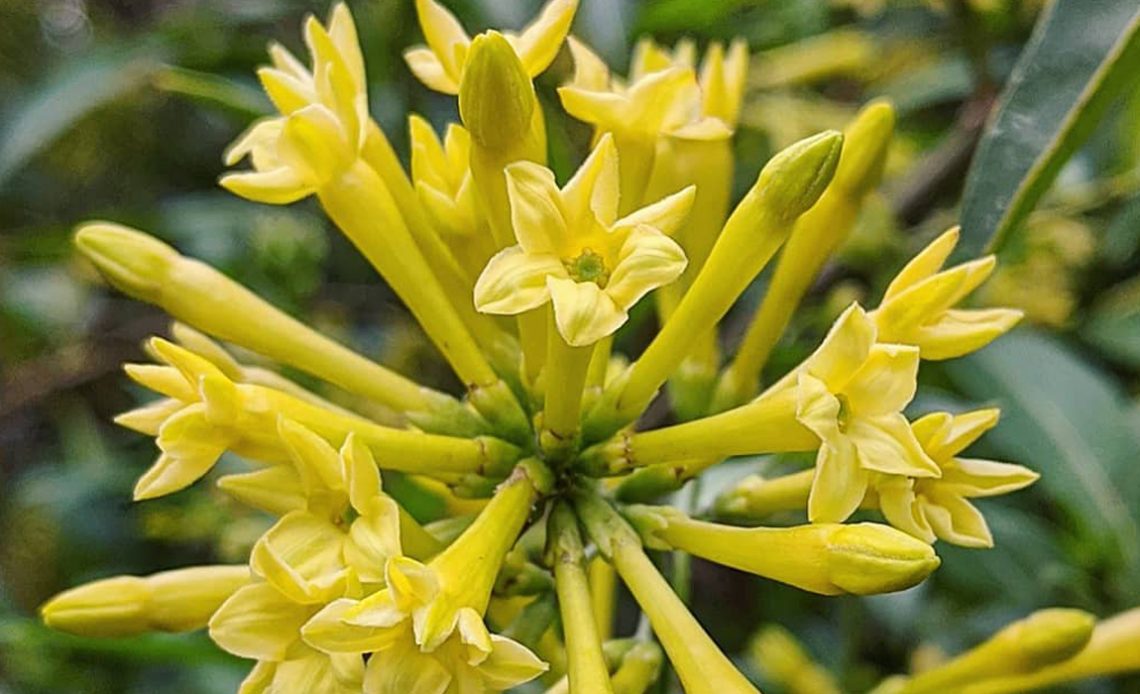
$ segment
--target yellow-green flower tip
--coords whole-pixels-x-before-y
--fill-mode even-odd
[[[503,35],[492,30],[475,37],[470,47],[459,91],[459,110],[464,125],[478,144],[492,150],[502,149],[519,140],[529,129],[536,104],[536,100],[531,79],[513,47]]]
[[[143,633],[147,630],[146,612],[149,594],[143,579],[133,576],[120,576],[85,584],[56,595],[40,608],[42,620],[50,628],[78,635],[100,637],[126,636]]]
[[[156,301],[161,293],[165,275],[173,262],[179,258],[178,253],[170,246],[142,232],[121,225],[104,222],[92,222],[80,226],[75,233],[74,242],[77,247],[113,286],[134,298],[150,302]]]
[[[876,100],[864,107],[846,130],[844,146],[834,178],[834,186],[858,196],[879,184],[895,127],[896,115],[893,107],[888,100]]]
[[[1021,657],[1025,659],[1026,665],[1033,669],[1064,661],[1074,656],[1086,646],[1091,638],[1096,621],[1094,616],[1082,610],[1063,608],[1049,608],[1035,612],[1017,625],[1016,641]]]
[[[877,594],[907,589],[925,580],[941,563],[931,546],[889,526],[870,523],[843,526],[831,536],[828,557],[829,580],[838,588],[849,593],[861,595]]]
[[[839,162],[844,140],[843,134],[837,131],[826,131],[796,143],[776,154],[762,170],[757,182],[757,188],[762,189],[766,206],[776,214],[791,221],[813,206],[832,180]]]

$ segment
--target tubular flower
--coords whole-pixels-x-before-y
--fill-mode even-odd
[[[568,345],[587,346],[616,331],[628,318],[627,311],[646,293],[677,278],[686,266],[684,251],[668,236],[685,218],[694,197],[690,188],[617,219],[618,158],[612,139],[604,136],[572,179],[560,190],[550,169],[528,162],[511,163],[506,169],[512,224],[518,244],[500,251],[490,261],[474,287],[475,305],[482,312],[515,315],[552,302],[557,328]]]
[[[996,267],[996,258],[988,256],[939,272],[957,243],[960,233],[955,227],[942,234],[906,265],[889,285],[879,308],[870,314],[878,328],[880,340],[918,346],[924,359],[941,360],[957,357],[977,350],[1008,331],[1021,320],[1022,312],[1014,309],[958,309],[952,308],[985,281]]]
[[[1024,488],[1039,479],[1038,474],[1022,466],[956,456],[998,423],[999,411],[994,408],[955,415],[944,413],[930,414],[914,422],[912,428],[922,448],[939,466],[942,473],[939,478],[913,478],[896,475],[880,475],[874,483],[880,509],[892,525],[928,542],[940,538],[950,543],[970,547],[993,547],[993,539],[983,516],[968,500],[973,498],[1001,495]]]
[[[448,94],[458,94],[472,40],[451,12],[433,0],[416,0],[416,10],[427,45],[412,48],[405,52],[404,57],[411,71],[429,88]],[[551,0],[542,10],[537,18],[519,33],[503,32],[531,78],[543,72],[553,60],[569,30],[578,6],[577,0]]]
[[[870,104],[845,133],[825,131],[796,142],[753,169],[754,183],[734,208],[732,135],[741,110],[748,57],[744,42],[711,46],[699,68],[691,42],[670,50],[640,42],[627,81],[617,78],[587,46],[570,38],[575,78],[559,90],[564,111],[594,126],[593,149],[562,187],[547,165],[546,118],[534,77],[551,64],[573,20],[576,0],[552,0],[521,33],[488,31],[472,37],[434,0],[415,0],[426,45],[406,52],[407,63],[427,86],[455,96],[460,120],[440,131],[410,113],[410,173],[368,112],[368,85],[351,15],[337,4],[328,23],[305,20],[306,64],[276,45],[260,80],[279,113],[254,124],[226,153],[230,166],[248,158],[252,168],[224,175],[222,187],[250,200],[281,205],[311,196],[409,309],[459,380],[456,394],[435,390],[370,360],[279,310],[228,277],[145,233],[107,222],[84,224],[74,243],[112,286],[173,316],[173,341],[153,337],[144,347],[155,363],[127,365],[128,376],[162,397],[117,417],[118,424],[155,438],[161,455],[134,488],[138,501],[171,494],[208,475],[224,454],[249,464],[216,480],[230,498],[273,517],[243,566],[209,566],[107,579],[64,592],[41,608],[48,626],[89,636],[203,629],[222,650],[256,662],[239,691],[245,694],[467,694],[508,689],[546,674],[551,692],[640,694],[659,678],[665,656],[688,694],[752,693],[758,691],[686,607],[683,561],[670,582],[656,567],[652,551],[684,552],[822,595],[881,593],[913,587],[940,566],[931,539],[986,546],[992,539],[968,499],[1021,488],[1035,475],[1017,466],[958,457],[965,447],[996,422],[996,413],[935,414],[910,423],[902,412],[915,395],[920,357],[939,360],[974,350],[1013,326],[1014,312],[954,308],[990,272],[992,258],[941,271],[955,238],[946,234],[904,268],[875,312],[847,308],[815,352],[759,395],[761,367],[816,273],[857,218],[861,201],[877,184],[895,120],[889,104]],[[664,507],[624,505],[658,498],[730,456],[814,453],[815,468],[774,480],[748,479],[721,497],[712,511],[735,520],[806,509],[810,525],[736,528]],[[753,333],[726,367],[719,345],[718,326],[790,238]],[[635,360],[613,352],[633,306],[653,291],[659,328]],[[619,576],[646,617],[635,638],[612,640]],[[1078,625],[1047,644],[1018,641],[1022,653],[1061,657],[1081,639]],[[440,518],[423,527],[400,505],[412,492],[437,499]],[[670,425],[637,427],[659,394],[667,383]],[[857,507],[879,508],[892,524],[843,524]],[[1131,667],[1110,652],[1087,667]],[[313,376],[303,388],[276,366]],[[230,346],[271,362],[242,363]]]
[[[797,419],[820,438],[821,444],[816,461],[816,470],[807,511],[812,522],[842,522],[863,502],[874,472],[916,477],[939,477],[942,471],[920,445],[901,410],[914,398],[920,350],[904,345],[876,344],[876,327],[857,303],[842,313],[819,348],[805,362],[796,375]]]

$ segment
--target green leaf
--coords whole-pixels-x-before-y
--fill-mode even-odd
[[[1017,64],[979,146],[966,181],[961,218],[963,241],[958,252],[975,255],[988,245],[995,250],[1008,240],[1009,234],[1023,222],[1068,159],[1092,132],[1112,101],[1140,77],[1140,5],[1134,0],[1056,0],[1044,13]]]
[[[1110,290],[1093,311],[1081,335],[1115,361],[1140,369],[1140,278],[1134,278]]]
[[[1003,457],[1042,473],[1038,486],[1071,516],[1078,535],[1090,545],[1117,552],[1134,584],[1140,565],[1140,466],[1135,465],[1140,438],[1129,420],[1128,401],[1111,377],[1089,364],[1057,340],[1026,330],[1008,336],[972,356],[946,364],[949,377],[971,398],[993,402],[1002,409],[1002,422],[985,438]]]
[[[159,50],[151,47],[128,50],[117,50],[76,59],[61,66],[41,85],[12,110],[10,118],[0,128],[0,187],[30,160],[92,111],[131,92],[144,84],[161,65]]]
[[[271,110],[271,104],[260,90],[248,84],[234,81],[221,76],[174,66],[163,66],[153,77],[154,86],[158,89],[221,107],[247,120],[267,115]]]

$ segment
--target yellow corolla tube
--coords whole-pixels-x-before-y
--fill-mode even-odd
[[[1044,667],[1067,661],[1087,646],[1093,633],[1096,621],[1094,616],[1081,610],[1062,608],[1051,608],[1038,611],[1005,627],[985,642],[939,666],[910,678],[898,689],[898,694],[922,694],[964,689],[969,684],[997,677],[1030,674]]]
[[[895,113],[889,102],[877,101],[867,105],[845,131],[844,147],[833,180],[814,207],[800,217],[783,249],[764,297],[729,365],[721,376],[713,403],[713,410],[724,409],[745,401],[758,391],[760,372],[804,295],[827,260],[849,235],[854,226],[866,194],[878,185],[894,131]]]
[[[668,506],[630,506],[625,512],[649,546],[658,549],[678,549],[708,560],[824,595],[852,594],[867,595],[905,590],[921,582],[939,566],[940,560],[929,545],[889,526],[874,523],[844,524],[817,524],[786,528],[742,528],[695,520]]]
[[[638,535],[608,502],[591,492],[581,491],[574,496],[575,510],[601,553],[611,562],[648,618],[687,694],[757,694],[758,690],[739,671],[716,645],[662,576],[644,551]]]
[[[76,246],[114,287],[132,297],[156,305],[176,319],[221,340],[235,343],[285,365],[293,366],[356,394],[362,395],[409,416],[427,429],[474,432],[485,428],[477,414],[443,393],[429,389],[381,366],[322,335],[278,309],[205,263],[180,255],[175,249],[144,232],[109,222],[91,222],[80,226],[75,235]]]

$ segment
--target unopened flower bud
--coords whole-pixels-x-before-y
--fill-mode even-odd
[[[838,165],[844,139],[843,135],[836,131],[827,131],[800,141],[780,152],[764,167],[749,197],[756,195],[758,200],[769,212],[789,220],[793,220],[812,206],[830,183]],[[749,201],[747,197],[737,209],[742,210]]]
[[[78,248],[113,286],[134,298],[150,302],[158,302],[161,294],[165,276],[172,264],[181,257],[173,248],[151,236],[117,224],[102,222],[91,222],[79,228],[74,239]]]
[[[694,520],[670,507],[631,506],[626,512],[648,546],[661,549],[679,549],[711,561],[786,583],[809,591],[827,595],[847,593],[865,595],[903,590],[921,582],[939,566],[940,560],[929,545],[889,526],[871,523],[852,524],[817,524],[786,528],[741,528]]]
[[[519,140],[529,129],[532,116],[537,105],[532,82],[517,54],[506,38],[497,32],[490,31],[475,37],[470,47],[459,91],[459,109],[464,125],[478,144],[489,149],[502,149]]]
[[[247,566],[204,566],[163,572],[146,577],[121,576],[95,581],[58,594],[41,607],[41,615],[46,625],[54,629],[84,636],[105,637],[129,636],[154,631],[181,632],[203,628],[216,609],[240,587],[249,581],[250,573]]]

